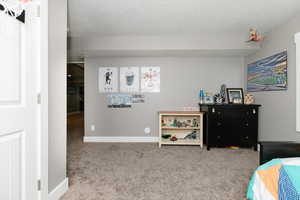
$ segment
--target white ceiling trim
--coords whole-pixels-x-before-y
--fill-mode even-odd
[[[245,43],[246,38],[242,35],[223,35],[219,36],[208,36],[190,37],[186,36],[178,37],[148,36],[133,37],[127,36],[104,37],[96,38],[70,38],[70,57],[75,56],[148,56],[160,56],[158,55],[175,56],[212,55],[224,55],[228,56],[239,55],[247,55],[259,49],[260,47],[259,43]]]

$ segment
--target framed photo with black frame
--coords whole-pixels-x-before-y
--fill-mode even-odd
[[[244,102],[244,97],[243,88],[228,88],[226,89],[227,95],[227,99],[229,104],[243,104]]]

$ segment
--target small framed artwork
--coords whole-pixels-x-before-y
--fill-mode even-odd
[[[228,88],[226,89],[227,93],[227,99],[229,104],[243,104],[244,102],[244,98],[243,89],[241,88]]]
[[[207,104],[213,104],[214,102],[214,97],[212,96],[206,96],[204,99],[204,103]]]

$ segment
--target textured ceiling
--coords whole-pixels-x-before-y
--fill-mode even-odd
[[[72,36],[88,38],[89,37],[95,37],[121,35],[128,35],[132,36],[139,35],[198,35],[214,33],[222,34],[223,33],[246,33],[250,27],[256,27],[262,32],[267,32],[275,26],[283,23],[295,15],[300,12],[300,0],[69,0],[69,35]]]

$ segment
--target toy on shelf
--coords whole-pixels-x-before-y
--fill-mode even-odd
[[[191,126],[196,127],[200,126],[199,125],[199,124],[197,120],[198,119],[193,119],[193,125]]]
[[[172,137],[172,135],[170,134],[163,134],[162,137],[164,139],[168,139]]]
[[[170,140],[173,141],[177,141],[179,139],[175,136],[172,136]]]
[[[170,118],[172,117],[164,119],[161,120],[161,122],[162,127],[172,128],[170,127],[177,128],[197,128],[199,126],[199,122],[198,122],[197,118],[193,118],[192,120],[191,118],[185,119]]]
[[[193,132],[184,137],[184,139],[197,139],[197,131],[194,130]]]

